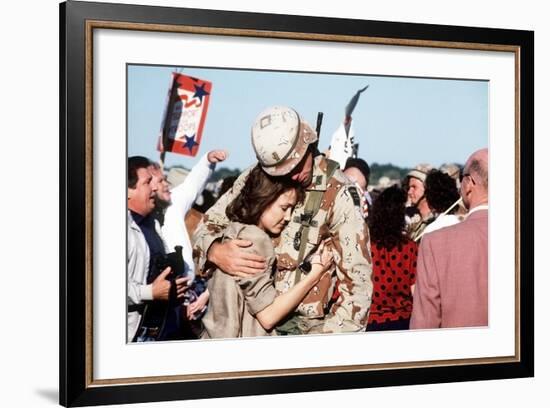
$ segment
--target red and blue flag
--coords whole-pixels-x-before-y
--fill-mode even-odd
[[[212,87],[212,83],[208,81],[174,72],[172,76],[172,81],[168,93],[167,103],[158,143],[157,149],[162,152],[170,152],[194,157],[199,149],[206,118]]]

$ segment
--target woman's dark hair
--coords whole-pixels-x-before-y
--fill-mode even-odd
[[[448,175],[440,171],[433,171],[428,174],[425,183],[425,195],[430,208],[437,213],[443,213],[454,203],[458,200],[459,196],[455,180]],[[454,214],[455,210],[454,209],[449,212]]]
[[[406,242],[406,238],[403,233],[405,226],[405,205],[407,198],[406,192],[397,186],[393,186],[383,190],[374,202],[369,214],[368,220],[371,238],[374,243],[379,244],[389,250],[398,245]]]
[[[263,212],[282,194],[291,189],[295,189],[297,196],[297,202],[301,202],[304,197],[304,192],[301,185],[285,177],[273,177],[266,174],[259,165],[256,165],[249,174],[243,187],[240,193],[226,209],[226,214],[229,220],[248,224],[257,225]]]

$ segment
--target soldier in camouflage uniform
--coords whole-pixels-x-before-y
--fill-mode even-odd
[[[317,149],[317,135],[305,121],[292,109],[285,107],[272,107],[261,113],[252,127],[252,143],[262,169],[271,176],[289,177],[303,185],[306,191],[305,200],[295,207],[290,221],[278,238],[273,242],[277,259],[275,286],[277,293],[284,293],[297,283],[310,267],[308,258],[324,240],[330,240],[336,267],[331,277],[328,273],[306,296],[293,314],[277,328],[279,334],[326,333],[362,331],[366,327],[372,294],[370,244],[368,229],[363,219],[359,193],[338,168],[337,164],[325,158]],[[204,222],[200,224],[193,238],[194,257],[199,269],[204,273],[208,272],[210,262],[228,274],[241,277],[264,269],[263,259],[239,250],[252,244],[245,241],[222,243],[218,242],[228,221],[224,210],[239,193],[251,168],[242,173],[228,192],[207,212]]]
[[[425,194],[425,183],[428,173],[434,169],[428,164],[420,164],[408,172],[404,183],[408,198],[407,207],[406,233],[409,239],[417,242],[421,237],[426,227],[435,220],[427,201]]]

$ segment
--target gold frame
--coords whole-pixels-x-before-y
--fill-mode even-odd
[[[282,376],[303,374],[331,373],[409,368],[438,367],[453,365],[457,366],[476,364],[512,363],[521,361],[520,348],[520,255],[520,189],[521,171],[519,159],[520,147],[520,57],[521,47],[514,45],[507,45],[385,38],[377,37],[299,33],[293,32],[255,30],[140,23],[131,23],[95,20],[86,20],[86,165],[86,358],[86,387],[98,387],[116,385],[175,382]],[[516,243],[515,266],[515,309],[517,318],[515,324],[515,356],[425,361],[395,363],[339,366],[215,373],[94,380],[93,375],[93,290],[93,253],[92,249],[93,237],[93,124],[93,29],[114,29],[137,31],[180,33],[286,39],[406,46],[508,52],[513,52],[515,59],[515,187],[516,202],[515,211],[515,237]]]

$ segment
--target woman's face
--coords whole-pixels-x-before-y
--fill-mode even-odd
[[[277,198],[262,214],[258,226],[265,231],[273,235],[279,235],[291,218],[291,214],[297,200],[297,195],[295,189],[289,189]]]

